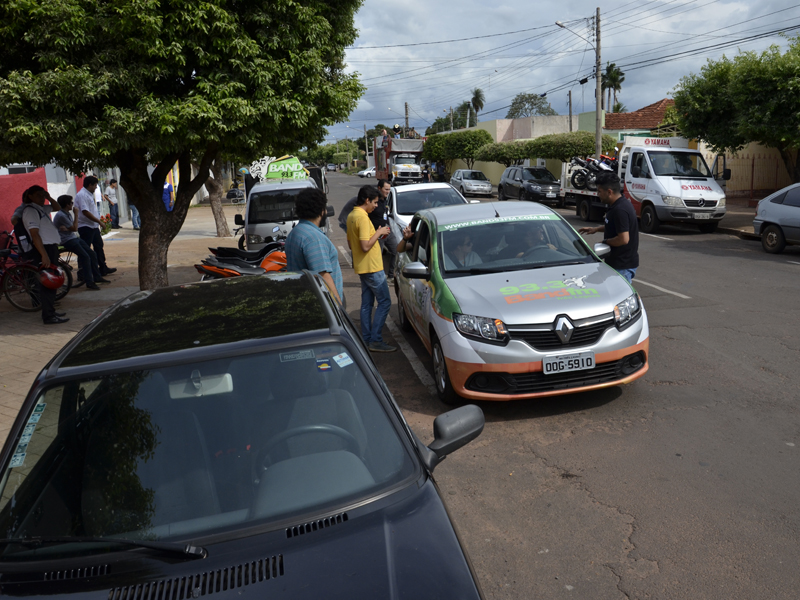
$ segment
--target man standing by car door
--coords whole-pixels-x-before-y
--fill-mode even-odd
[[[382,337],[382,330],[391,306],[391,298],[388,283],[383,269],[382,256],[378,242],[379,237],[388,233],[389,228],[383,225],[376,230],[369,216],[378,207],[378,191],[370,186],[365,186],[359,193],[357,202],[347,220],[347,238],[353,257],[353,266],[361,281],[361,306],[360,317],[362,338],[371,351],[380,352],[395,352],[396,347],[386,344]],[[373,319],[372,310],[375,299],[377,307]]]
[[[621,274],[630,284],[639,265],[638,247],[639,243],[638,221],[634,209],[629,200],[621,195],[621,185],[618,177],[615,173],[605,172],[598,174],[596,181],[598,198],[608,206],[604,220],[606,224],[596,227],[584,227],[579,229],[579,233],[584,234],[605,233],[603,242],[611,247],[611,253],[606,257],[605,262]]]
[[[377,208],[369,215],[370,220],[376,230],[382,227],[388,227],[388,205],[389,201],[388,197],[391,189],[390,183],[385,179],[379,179],[377,185],[379,196]],[[399,242],[389,226],[389,232],[387,236],[379,240],[382,256],[385,250],[386,256],[384,262],[384,270],[388,279],[393,279],[396,259],[396,248]]]

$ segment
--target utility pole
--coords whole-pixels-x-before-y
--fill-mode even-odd
[[[573,131],[572,118],[572,99],[571,90],[569,90],[568,93],[569,115],[569,131],[571,132]]]
[[[409,120],[409,111],[408,104],[409,103],[405,102],[405,124],[404,137],[408,138]]]
[[[451,105],[450,110],[450,118],[451,128],[450,130],[452,133],[453,129],[453,110]]]
[[[364,123],[364,127],[365,149],[365,159],[367,164],[367,168],[369,168],[369,151],[367,135],[367,129],[365,124]]]
[[[596,13],[596,82],[596,151],[596,158],[599,162],[602,150],[602,110],[601,105],[602,97],[601,50],[600,8],[597,6]]]
[[[471,106],[469,103],[467,106],[467,112],[466,127],[468,128],[470,127],[471,113]]]

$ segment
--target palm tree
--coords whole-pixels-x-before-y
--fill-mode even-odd
[[[471,93],[472,94],[471,103],[472,107],[475,111],[475,121],[477,125],[477,118],[478,112],[482,110],[484,106],[485,102],[485,95],[482,89],[476,87]]]
[[[617,103],[617,93],[621,91],[621,86],[625,79],[624,73],[617,67],[615,63],[608,63],[602,84],[603,87],[608,90],[609,96],[608,106],[612,107],[611,98],[611,93],[613,90],[613,100],[615,106]]]

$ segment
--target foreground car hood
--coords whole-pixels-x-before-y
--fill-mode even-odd
[[[226,583],[212,593],[215,598],[285,598],[295,600],[382,598],[389,599],[480,598],[475,581],[435,485],[429,478],[419,489],[414,484],[399,494],[406,497],[382,509],[335,520],[323,525],[318,521],[294,528],[291,538],[282,530],[209,547],[208,559],[170,564],[147,553],[121,557],[125,564],[113,565],[109,575],[56,581],[42,581],[40,571],[35,571],[35,578],[17,574],[0,574],[0,588],[6,596],[64,596],[77,594],[81,597],[107,600],[112,589],[115,597],[138,598],[142,589],[161,589],[169,585],[169,592],[183,592],[178,597],[186,598],[204,596],[203,586],[210,585],[209,574],[216,580],[221,577]],[[89,557],[83,560],[89,565],[108,562],[109,558]],[[270,575],[264,577],[264,566]],[[198,596],[191,596],[196,587]]]
[[[551,323],[559,314],[568,314],[571,318],[579,319],[612,312],[615,305],[632,294],[631,288],[619,274],[604,263],[584,264],[445,279],[463,313],[491,318],[498,318],[508,325],[543,323]]]

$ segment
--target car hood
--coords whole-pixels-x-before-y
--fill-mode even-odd
[[[721,188],[713,178],[702,179],[698,178],[694,179],[689,179],[677,178],[669,176],[663,176],[655,178],[663,188],[666,195],[693,200],[701,198],[705,200],[721,200],[725,195]]]
[[[462,313],[491,318],[498,318],[508,325],[543,323],[551,323],[559,314],[567,314],[575,320],[612,312],[615,305],[632,294],[632,289],[622,276],[604,263],[585,264],[448,278],[446,282],[460,308]]]

